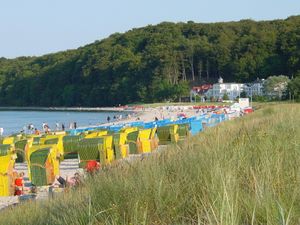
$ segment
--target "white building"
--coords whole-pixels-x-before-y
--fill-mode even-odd
[[[209,90],[206,94],[207,97],[209,98],[213,97],[216,99],[223,99],[225,93],[226,94],[227,94],[229,98],[229,100],[234,100],[238,97],[239,97],[242,91],[244,91],[245,84],[239,83],[223,83],[223,79],[220,77],[217,84],[213,84],[213,88]]]
[[[206,93],[206,97],[210,98],[213,97],[216,99],[223,99],[225,92],[228,96],[230,100],[234,100],[241,95],[242,92],[245,91],[247,96],[262,96],[263,94],[263,86],[264,80],[257,80],[251,83],[243,84],[245,83],[223,83],[223,79],[221,77],[218,79],[218,83],[214,84],[213,85],[212,89],[209,89]]]
[[[263,89],[264,79],[260,80],[258,78],[257,80],[251,83],[249,83],[245,84],[245,85],[244,89],[247,94],[247,96],[262,96],[264,94]]]

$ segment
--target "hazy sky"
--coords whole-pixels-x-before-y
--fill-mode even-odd
[[[205,22],[236,21],[242,19],[267,20],[285,18],[292,15],[300,14],[300,0],[147,0],[74,0],[0,0],[0,57],[4,57],[11,58],[19,56],[24,56],[41,55],[62,50],[77,48],[84,45],[106,37],[115,32],[124,32],[136,27],[141,27],[150,24],[156,24],[163,21],[178,22],[180,21],[185,22],[191,20],[195,22]]]

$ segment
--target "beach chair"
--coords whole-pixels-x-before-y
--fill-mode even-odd
[[[60,156],[60,154],[56,144],[51,144],[47,145],[43,144],[45,145],[34,145],[30,147],[26,153],[26,154],[28,169],[31,165],[31,155],[42,149],[49,149],[49,159],[51,163],[53,170],[54,175],[59,175]],[[31,176],[31,171],[30,169],[28,170],[29,176],[30,178]]]
[[[38,186],[43,186],[48,185],[53,183],[55,179],[54,166],[53,159],[50,154],[51,152],[51,148],[42,148],[37,150],[30,155],[30,164],[29,168],[30,174],[30,179],[33,185]]]
[[[0,156],[5,156],[13,153],[14,151],[13,145],[9,144],[0,144]]]
[[[3,137],[2,144],[14,144],[15,138],[16,137],[5,137],[4,139]]]
[[[26,139],[22,140],[20,140],[16,142],[15,141],[14,147],[15,145],[15,149],[17,156],[16,162],[24,162],[25,160],[25,151],[28,140]]]
[[[84,139],[80,140],[78,147],[78,151],[80,162],[79,167],[84,168],[89,160],[94,160],[99,161],[100,151],[100,144],[101,146],[102,142],[101,138],[86,138],[88,139]]]
[[[151,151],[157,150],[159,141],[156,133],[157,132],[157,128],[155,127],[153,128],[152,128],[150,137]]]
[[[159,127],[157,129],[157,135],[159,140],[159,144],[165,145],[168,144],[173,143],[177,143],[179,139],[178,130],[178,125],[176,124],[172,124],[170,125]]]
[[[12,154],[6,154],[8,155],[0,156],[0,196],[9,196],[14,195],[14,181],[13,170],[15,162],[15,158],[16,156]]]
[[[139,131],[137,130],[132,132],[131,132],[127,134],[127,142],[126,142],[129,146],[129,153],[132,154],[138,154],[137,142],[139,134]]]
[[[65,135],[62,140],[63,148],[64,158],[67,159],[78,158],[78,155],[79,141],[83,139],[83,136],[79,135]]]
[[[188,123],[181,123],[183,124],[178,124],[178,132],[179,140],[183,140],[190,136],[190,124]]]
[[[138,153],[147,153],[151,152],[151,138],[150,140],[152,129],[145,129],[143,130],[139,130],[138,138],[137,141]]]
[[[115,157],[118,160],[127,157],[129,154],[129,145],[127,144],[126,143],[127,134],[124,132],[120,132],[122,133],[115,133],[113,136],[113,141]]]
[[[190,122],[191,132],[192,135],[195,135],[202,131],[203,131],[203,120],[201,119],[198,119],[194,120]]]

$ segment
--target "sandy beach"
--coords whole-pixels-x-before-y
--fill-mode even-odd
[[[180,113],[181,114],[185,114],[187,118],[188,117],[199,115],[200,111],[196,109],[193,109],[193,106],[189,105],[178,105],[174,106],[164,106],[149,108],[136,109],[134,110],[130,113],[127,114],[130,115],[125,118],[114,120],[110,117],[111,121],[108,123],[100,124],[106,126],[107,126],[125,123],[127,123],[139,121],[148,122],[155,121],[155,117],[159,120],[166,119],[177,119]]]

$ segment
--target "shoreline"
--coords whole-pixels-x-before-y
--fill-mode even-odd
[[[0,107],[0,111],[12,111],[10,110],[17,111],[64,111],[83,112],[134,112],[139,111],[141,110],[136,110],[132,107],[125,108],[119,107],[17,107],[11,106],[13,107]]]

